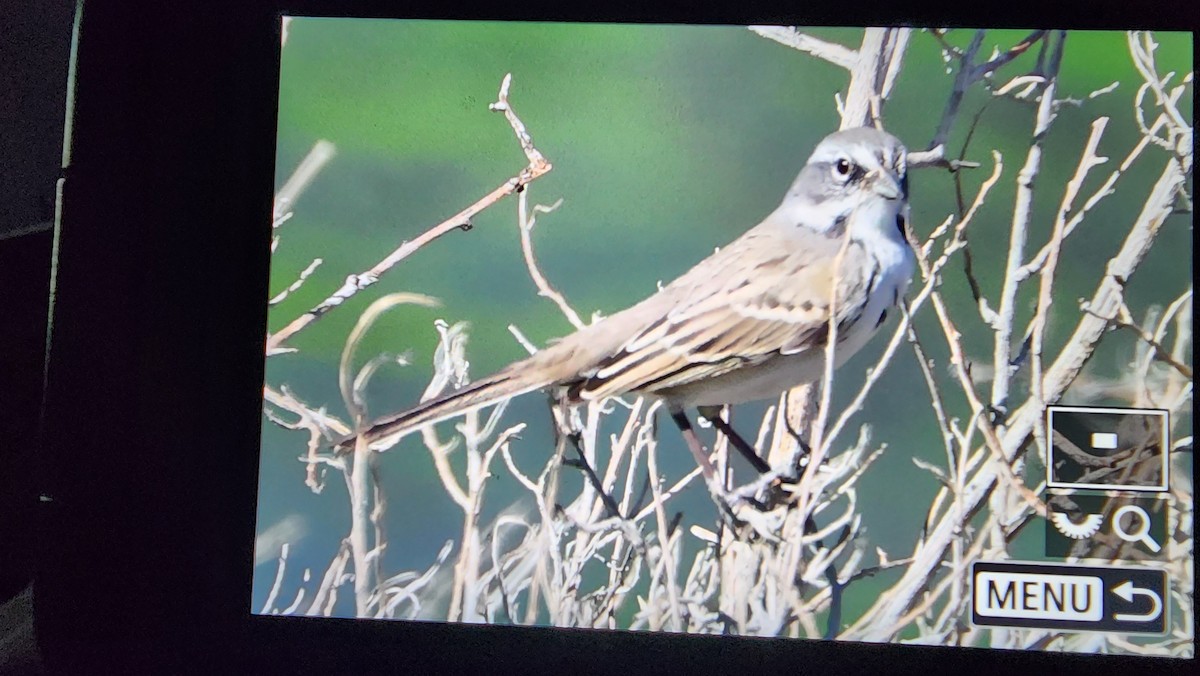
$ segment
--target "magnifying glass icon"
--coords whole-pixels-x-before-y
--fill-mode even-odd
[[[1140,542],[1151,551],[1155,553],[1161,551],[1161,545],[1152,538],[1149,533],[1151,523],[1149,514],[1142,507],[1135,505],[1125,505],[1116,510],[1112,517],[1112,530],[1121,540],[1132,543]],[[1123,528],[1121,518],[1127,514],[1132,517],[1131,529]]]

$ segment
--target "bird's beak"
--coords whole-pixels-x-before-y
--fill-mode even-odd
[[[873,190],[880,196],[889,200],[895,200],[903,198],[905,191],[901,185],[891,173],[885,170],[879,169],[876,173],[873,183]]]

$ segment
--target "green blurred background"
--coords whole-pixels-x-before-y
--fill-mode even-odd
[[[846,71],[736,27],[429,22],[298,18],[291,21],[282,55],[276,181],[280,187],[318,138],[336,143],[337,155],[298,201],[272,261],[271,293],[284,289],[314,257],[325,262],[298,292],[269,312],[272,332],[323,299],[350,274],[367,270],[392,250],[475,201],[519,171],[526,162],[503,115],[487,111],[506,72],[513,74],[511,103],[555,169],[529,187],[531,204],[564,200],[560,209],[540,218],[533,241],[543,272],[581,315],[610,314],[638,301],[753,225],[773,209],[819,139],[838,128],[833,96],[848,84]],[[489,373],[526,354],[506,329],[513,323],[537,344],[572,330],[553,304],[537,296],[521,257],[514,198],[481,213],[470,232],[454,231],[425,248],[290,342],[300,352],[268,360],[268,383],[289,385],[306,403],[345,415],[336,384],[338,355],[356,318],[372,301],[389,292],[420,292],[443,300],[441,310],[402,308],[387,313],[364,339],[359,364],[375,353],[412,351],[414,367],[384,369],[369,386],[369,410],[376,416],[413,405],[430,377],[436,318],[472,323],[468,353],[473,378]],[[937,482],[910,458],[945,465],[945,456],[914,356],[903,348],[839,445],[852,444],[859,423],[869,423],[888,450],[859,483],[866,535],[893,557],[906,556],[918,537]],[[1117,90],[1079,106],[1063,105],[1046,144],[1027,256],[1046,242],[1063,187],[1073,172],[1094,118],[1113,118],[1098,151],[1113,161],[1093,171],[1082,192],[1088,196],[1139,140],[1131,106],[1140,81],[1131,63],[1124,32],[1070,32],[1057,96],[1080,99],[1117,80]],[[986,106],[966,155],[984,166],[961,175],[968,202],[992,169],[990,148],[1002,152],[1006,171],[970,230],[977,277],[993,306],[997,304],[1018,169],[1024,163],[1035,104],[993,98],[977,86],[967,96],[948,148],[957,156],[974,115]],[[307,535],[293,544],[284,591],[300,586],[303,567],[313,569],[313,588],[350,527],[344,481],[330,473],[324,493],[315,496],[303,485],[305,435],[264,423],[258,531],[296,513],[305,519]],[[1164,150],[1150,148],[1066,244],[1046,346],[1052,355],[1074,328],[1080,297],[1089,296],[1167,159]],[[425,448],[410,438],[383,458],[391,537],[384,570],[424,569],[444,542],[461,535],[461,513],[444,493]],[[917,30],[884,115],[888,129],[914,150],[928,146],[953,83],[935,38]],[[1128,291],[1135,312],[1174,299],[1191,280],[1191,220],[1188,214],[1172,217]],[[991,364],[991,334],[976,314],[959,259],[947,267],[942,288],[974,361]],[[943,170],[922,170],[911,176],[913,225],[922,237],[955,210],[954,179]],[[531,423],[514,450],[522,468],[536,473],[551,450],[546,399],[535,395],[514,401],[504,419]],[[893,318],[873,343],[839,372],[833,401],[845,404],[895,326]],[[1134,343],[1124,334],[1107,336],[1088,373],[1116,378],[1126,369]],[[944,341],[928,304],[915,322],[947,392],[957,390],[948,369]],[[1157,34],[1159,72],[1186,73],[1193,60],[1190,34]],[[693,467],[678,435],[662,434],[660,467],[672,481]],[[487,491],[484,522],[522,495],[501,467]],[[712,526],[716,510],[702,488],[677,500],[686,522]],[[845,617],[852,619],[891,577],[882,575],[849,588]],[[276,573],[271,559],[255,568],[253,605],[260,610]],[[1028,31],[989,31],[982,52],[1015,45]],[[859,29],[813,29],[812,34],[850,46],[860,43]],[[1036,48],[998,72],[997,83],[1032,70]],[[764,406],[747,405],[736,414],[749,436]],[[1040,531],[1017,544],[1024,558],[1040,556]],[[1033,313],[1032,287],[1021,298],[1018,332]],[[951,395],[951,414],[966,418],[968,408]],[[948,40],[965,46],[973,32],[960,29]],[[581,480],[568,475],[564,496]],[[336,612],[353,613],[346,597]]]

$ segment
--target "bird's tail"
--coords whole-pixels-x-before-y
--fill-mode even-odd
[[[368,444],[373,447],[394,443],[401,437],[420,427],[435,423],[488,406],[509,398],[547,387],[554,383],[537,377],[537,369],[523,369],[520,362],[494,375],[469,384],[459,390],[430,399],[412,408],[376,421],[372,426],[360,434],[339,441],[335,446],[335,453],[341,454],[353,451],[359,436],[365,437]]]

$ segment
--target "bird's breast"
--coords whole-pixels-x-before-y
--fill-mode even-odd
[[[839,291],[838,329],[834,353],[835,367],[839,367],[862,349],[872,338],[906,293],[915,265],[914,257],[908,247],[876,242],[877,246],[867,247],[845,258],[854,266],[843,271]],[[826,351],[822,343],[794,353],[781,352],[759,363],[732,370],[716,377],[661,393],[677,405],[684,407],[730,405],[772,398],[796,386],[817,381],[823,377]]]

